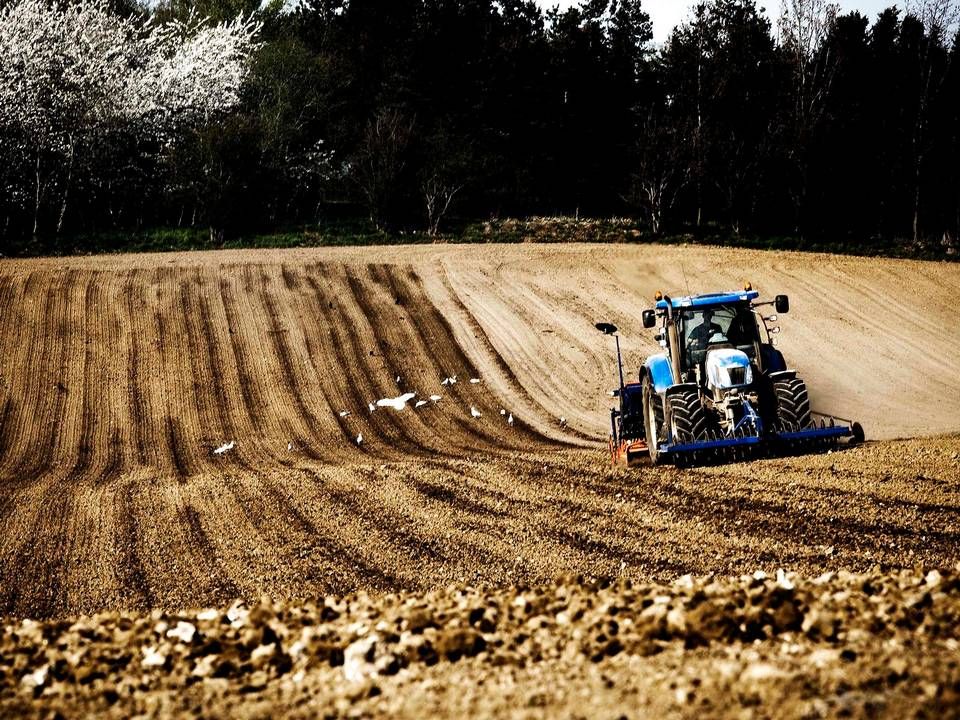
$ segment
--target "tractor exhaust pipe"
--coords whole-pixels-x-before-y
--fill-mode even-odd
[[[663,296],[666,306],[666,325],[668,341],[670,345],[670,353],[674,379],[674,383],[679,383],[681,378],[679,336],[673,311],[672,302],[669,296]]]

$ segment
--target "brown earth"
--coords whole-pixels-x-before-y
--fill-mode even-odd
[[[836,573],[805,580],[781,571],[773,578],[760,573],[721,581],[684,577],[668,588],[620,581],[608,587],[570,579],[544,586],[481,591],[453,587],[422,595],[350,596],[288,606],[265,599],[251,606],[236,602],[228,609],[142,615],[109,613],[65,622],[23,622],[0,628],[0,713],[26,717],[155,717],[174,716],[243,718],[296,717],[663,717],[957,717],[960,713],[960,663],[957,624],[960,620],[960,568],[956,572]]]
[[[103,611],[216,606],[267,595],[282,602],[359,591],[423,593],[450,583],[495,587],[546,583],[565,573],[666,583],[688,573],[730,575],[787,569],[811,576],[833,569],[952,567],[960,558],[960,406],[960,331],[955,310],[960,267],[944,264],[681,247],[527,245],[257,251],[31,260],[0,263],[0,616],[58,618]],[[782,319],[781,349],[810,385],[815,409],[861,420],[870,439],[923,438],[881,442],[838,453],[696,469],[612,470],[604,452],[614,349],[592,327],[597,320],[613,321],[623,330],[625,358],[632,373],[654,345],[638,316],[655,289],[697,292],[736,287],[747,277],[766,295],[790,293],[793,311]],[[407,391],[444,396],[420,408],[367,410],[368,403]],[[219,456],[212,450],[232,439],[236,448]],[[459,382],[444,388],[441,379],[456,374]],[[516,681],[536,686],[536,673]],[[517,418],[511,428],[500,409]]]

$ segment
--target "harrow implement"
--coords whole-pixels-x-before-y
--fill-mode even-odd
[[[838,424],[839,418],[824,415],[812,426],[801,429],[779,430],[763,434],[740,431],[731,436],[725,436],[717,431],[709,432],[706,439],[690,442],[664,442],[658,451],[676,464],[701,464],[709,462],[740,461],[765,457],[779,457],[824,452],[843,445],[864,442],[863,428],[855,422],[848,425]]]
[[[676,441],[669,439],[660,443],[658,453],[666,461],[682,466],[741,461],[771,457],[780,457],[824,452],[849,444],[864,442],[864,433],[859,423],[847,421],[824,414],[816,413],[820,418],[812,427],[784,429],[763,434],[741,429],[728,436],[716,430],[708,432],[704,438],[696,441]],[[614,422],[608,445],[612,464],[633,467],[650,462],[647,438],[621,437],[616,419],[619,415],[614,415]]]

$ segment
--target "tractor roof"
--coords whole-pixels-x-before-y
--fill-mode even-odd
[[[674,309],[694,307],[708,307],[755,300],[760,294],[754,290],[733,292],[702,294],[698,295],[670,298],[671,304]],[[665,310],[667,306],[666,300],[662,299],[656,302],[657,310]]]

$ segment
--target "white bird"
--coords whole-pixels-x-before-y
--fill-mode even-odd
[[[478,378],[471,378],[470,381],[471,384],[478,384],[482,381]]]
[[[428,404],[428,401],[424,400],[416,401],[415,408],[419,408],[423,406]]]
[[[230,442],[222,445],[214,450],[213,453],[216,455],[220,455],[225,453],[234,449],[236,445],[235,441],[231,440]]]
[[[453,385],[457,383],[457,376],[453,375],[444,379],[441,384],[445,386],[449,386]]]
[[[363,442],[363,438],[362,433],[363,432],[359,433],[356,439],[356,443],[359,447]]]
[[[391,407],[397,410],[402,410],[408,401],[415,397],[416,393],[412,392],[408,392],[395,398],[387,398],[379,399],[376,403],[378,407]]]
[[[345,418],[347,417],[351,414],[350,411],[344,410],[339,412],[339,417],[341,418]]]
[[[440,400],[442,399],[440,395],[431,395],[429,399],[433,402],[436,403]]]
[[[287,450],[289,452],[293,450],[293,446],[292,442],[288,442]]]
[[[506,415],[506,410],[502,408],[500,410],[500,415],[502,416]]]
[[[565,417],[561,417],[560,416],[559,423],[561,427],[565,427],[567,423],[567,421]]]
[[[514,424],[514,419],[512,413],[510,413],[507,420],[508,424],[511,428]]]
[[[475,406],[471,406],[471,416],[474,418],[479,418],[483,415],[482,414]]]
[[[396,382],[398,385],[401,381],[401,377],[402,376],[398,375],[396,377]]]
[[[375,404],[371,402],[371,403],[368,404],[368,408],[370,413],[374,412],[376,408]]]

